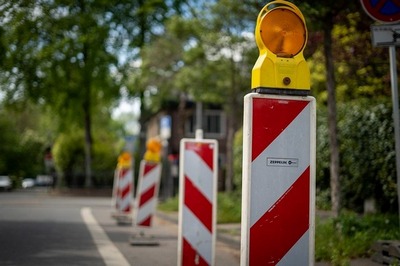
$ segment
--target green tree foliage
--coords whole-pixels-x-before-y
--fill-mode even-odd
[[[7,48],[1,69],[1,82],[8,102],[32,100],[38,103],[48,105],[63,118],[59,120],[66,129],[72,124],[84,128],[86,185],[91,186],[92,123],[93,115],[99,112],[100,106],[107,106],[114,100],[124,79],[124,69],[137,54],[136,50],[148,41],[153,32],[162,29],[162,22],[170,9],[166,2],[158,0],[118,1],[87,1],[83,0],[72,2],[62,0],[50,1],[32,1],[14,0],[0,5],[0,21],[2,44]],[[180,0],[168,1],[171,6],[178,7]]]
[[[322,34],[323,38],[322,44],[325,61],[327,99],[328,111],[328,121],[329,132],[328,130],[330,153],[330,179],[331,193],[332,209],[335,215],[338,216],[341,208],[340,185],[340,159],[337,128],[336,105],[336,82],[333,57],[333,38],[332,33],[335,21],[340,21],[338,19],[345,8],[349,9],[354,8],[355,3],[342,0],[336,1],[331,0],[323,2],[304,1],[302,5],[306,15],[312,21],[311,25]]]
[[[391,103],[383,102],[372,105],[370,101],[368,106],[362,102],[359,104],[345,107],[341,115],[345,115],[345,119],[341,119],[341,141],[343,173],[343,197],[347,206],[360,212],[364,200],[372,198],[377,201],[380,212],[395,211],[397,194],[396,185],[396,176],[392,110]]]
[[[18,158],[18,138],[14,131],[15,127],[8,117],[3,113],[0,116],[0,132],[1,130],[0,139],[0,143],[3,143],[0,146],[0,172],[2,175],[11,173],[14,174],[18,170],[13,167],[14,160],[15,162]]]
[[[84,133],[82,130],[75,128],[71,128],[70,131],[59,134],[54,144],[53,149],[54,158],[57,168],[60,184],[69,187],[79,187],[83,186],[85,181],[84,158],[84,144],[83,146]],[[109,187],[113,185],[114,170],[117,164],[118,152],[121,148],[115,143],[118,143],[116,136],[105,131],[99,131],[95,130],[94,136],[93,159],[93,185],[96,187],[108,186]]]
[[[350,101],[359,98],[373,98],[378,95],[381,96],[390,97],[390,82],[389,61],[387,49],[372,47],[370,31],[371,20],[367,18],[365,14],[358,12],[347,13],[341,16],[341,23],[335,23],[332,33],[334,40],[333,50],[335,66],[334,70],[337,82],[336,93],[336,97],[338,102]],[[316,97],[319,104],[326,105],[327,101],[327,93],[325,79],[326,71],[324,66],[325,60],[322,47],[317,45],[322,42],[322,36],[317,32],[310,32],[310,42],[306,49],[309,54],[308,58],[312,80],[311,90]]]
[[[335,59],[336,65],[335,70],[338,83],[337,90],[337,98],[338,102],[347,101],[359,98],[374,98],[377,96],[383,96],[390,97],[390,77],[388,53],[387,49],[372,47],[370,27],[372,23],[365,13],[361,11],[349,13],[342,17],[342,24],[336,24],[333,30],[333,35],[337,44],[334,49]]]
[[[91,186],[92,164],[92,130],[93,116],[107,109],[118,94],[122,83],[125,79],[126,69],[130,67],[131,60],[137,59],[138,51],[151,37],[154,33],[162,31],[164,18],[172,13],[182,11],[180,6],[183,1],[140,0],[134,1],[121,0],[117,1],[105,1],[101,0],[87,1],[82,0],[71,2],[62,0],[50,1],[46,0],[38,1],[14,0],[0,3],[0,47],[2,64],[0,68],[0,78],[1,88],[7,103],[25,102],[32,101],[41,105],[47,105],[62,118],[57,120],[60,132],[67,132],[71,125],[84,129],[86,185]]]
[[[3,145],[0,145],[0,174],[18,177],[34,177],[38,174],[44,173],[44,154],[45,148],[48,143],[46,140],[46,136],[37,130],[37,126],[40,122],[38,115],[38,109],[26,104],[24,111],[11,109],[2,107],[0,110],[0,141]]]
[[[84,148],[83,143],[84,135],[82,130],[74,130],[68,133],[70,134],[65,133],[59,134],[54,144],[53,149],[53,154],[54,158],[59,174],[60,180],[57,182],[63,182],[66,186],[70,187],[75,186],[82,186],[84,183],[83,175],[84,171]]]
[[[250,88],[250,81],[251,69],[255,61],[257,50],[251,37],[254,23],[254,18],[249,19],[248,6],[255,10],[251,4],[246,4],[229,1],[217,1],[203,4],[205,10],[197,9],[192,17],[173,17],[168,20],[165,32],[144,49],[142,54],[143,62],[141,69],[135,76],[134,83],[147,89],[148,103],[155,107],[154,111],[159,109],[164,101],[190,98],[202,102],[210,102],[220,104],[227,114],[228,123],[227,134],[226,181],[225,186],[228,191],[233,189],[233,136],[240,126],[241,120],[237,117],[242,117],[241,110],[243,96]]]
[[[386,101],[382,99],[378,102],[373,103],[370,101],[364,99],[355,101],[344,103],[338,105],[339,129],[341,160],[342,193],[343,203],[343,207],[362,213],[365,200],[375,199],[378,210],[382,212],[396,211],[397,201],[395,166],[395,158],[392,114],[390,102]],[[326,110],[320,108],[318,121],[317,158],[317,180],[320,191],[329,190],[329,166],[327,162],[329,157],[327,150],[328,142],[327,144]]]
[[[388,66],[382,63],[388,55],[382,55],[382,50],[371,47],[370,32],[370,26],[373,22],[363,11],[360,3],[356,1],[341,1],[325,1],[321,2],[305,1],[299,4],[307,19],[310,35],[307,52],[313,59],[311,64],[312,82],[312,90],[321,105],[328,105],[328,130],[330,158],[328,160],[330,164],[330,180],[332,209],[338,216],[341,206],[341,162],[339,145],[340,141],[340,133],[337,124],[338,119],[336,115],[336,98],[339,102],[350,101],[359,97],[373,98],[379,95],[388,96]],[[319,62],[324,63],[323,68]]]
[[[0,11],[1,25],[5,31],[3,40],[8,48],[2,70],[2,84],[6,92],[8,102],[19,101],[28,99],[51,106],[56,112],[63,116],[63,121],[79,125],[85,129],[85,153],[86,185],[91,187],[92,113],[99,102],[106,103],[118,93],[113,79],[110,72],[110,65],[116,64],[116,56],[111,54],[108,49],[110,28],[107,12],[110,7],[108,2],[96,1],[92,2],[82,1],[71,3],[63,1],[36,1],[30,2],[16,0],[5,3]]]

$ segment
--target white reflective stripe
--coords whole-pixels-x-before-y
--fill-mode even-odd
[[[310,164],[310,103],[302,111],[282,133],[254,160],[251,165],[252,176],[263,177],[250,180],[250,204],[251,208],[250,217],[250,227],[262,217],[277,201],[298,178]],[[298,158],[298,167],[285,167],[267,166],[267,158]],[[268,193],[264,190],[268,187]],[[302,131],[302,135],[298,134]]]
[[[149,172],[145,175],[143,170],[143,176],[141,179],[140,187],[140,191],[142,192],[146,191],[155,184],[157,184],[159,181],[161,170],[161,165],[159,164],[156,166]]]
[[[87,207],[81,209],[81,216],[85,223],[99,252],[103,259],[104,263],[108,266],[127,266],[131,265],[122,254],[109,238],[92,214],[91,209]]]
[[[183,236],[199,254],[209,265],[211,265],[212,257],[212,235],[208,230],[188,208],[184,205],[183,212],[183,228],[182,232]]]
[[[130,168],[125,174],[122,178],[122,175],[121,177],[119,172],[119,177],[119,188],[122,189],[126,187],[131,184],[132,184],[133,180],[133,172]],[[120,171],[121,173],[121,170]]]
[[[119,199],[119,210],[123,211],[126,207],[131,206],[132,202],[132,197],[130,192],[128,195],[127,195],[123,198]]]
[[[194,184],[207,199],[211,202],[213,202],[213,172],[208,166],[201,158],[196,152],[189,150],[185,150],[184,159],[184,166],[185,174]]]
[[[154,215],[157,202],[157,198],[155,197],[153,197],[153,198],[149,200],[139,208],[138,208],[136,216],[136,224],[138,224],[140,223],[149,217]]]
[[[277,266],[282,265],[312,265],[314,264],[309,261],[309,256],[304,256],[304,254],[308,254],[310,246],[309,245],[309,230],[307,230],[304,234],[292,247],[278,263]]]

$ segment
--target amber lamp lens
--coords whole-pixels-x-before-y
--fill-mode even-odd
[[[305,26],[301,18],[293,12],[287,9],[281,8],[277,8],[265,14],[260,25],[260,33],[263,42],[268,49],[279,57],[292,57],[300,52],[305,44],[306,38],[306,31]]]

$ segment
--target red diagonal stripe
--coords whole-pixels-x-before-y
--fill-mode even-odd
[[[208,263],[203,259],[201,255],[197,253],[197,252],[185,238],[183,238],[182,260],[182,264],[183,266],[187,266],[200,265],[198,266],[208,265]]]
[[[131,207],[132,206],[128,205],[121,211],[126,212],[130,212],[131,211]]]
[[[124,178],[125,178],[126,173],[131,169],[128,168],[122,168],[119,172],[119,178],[123,179]]]
[[[157,164],[145,162],[143,177],[144,175],[144,179],[148,173],[154,169],[157,165]]]
[[[121,198],[125,198],[130,192],[131,194],[132,186],[133,185],[129,184],[128,185],[121,189],[120,190],[120,196]]]
[[[154,197],[155,191],[156,186],[154,185],[152,186],[140,195],[139,207],[140,207],[146,203],[148,201]]]
[[[282,196],[250,229],[250,265],[254,266],[257,265],[276,265],[309,228],[309,206],[310,184],[310,172],[309,166],[295,182]]]
[[[252,147],[252,161],[269,146],[297,116],[309,103],[308,101],[282,100],[261,98],[253,98],[253,114]]]
[[[212,205],[209,201],[198,189],[191,181],[186,175],[185,178],[185,190],[184,203],[194,214],[208,230],[212,233]]]
[[[209,143],[191,142],[186,142],[185,145],[185,150],[191,150],[198,154],[198,155],[208,166],[212,171],[213,169],[213,159],[214,149],[213,145]]]
[[[151,225],[152,215],[149,216],[145,219],[143,221],[139,221],[138,225],[141,226],[146,226],[150,227]]]

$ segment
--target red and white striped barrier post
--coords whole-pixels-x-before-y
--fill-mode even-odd
[[[251,93],[245,96],[243,140],[243,162],[241,251],[241,265],[313,265],[314,261],[315,176],[315,127],[316,121],[315,101],[314,97],[285,96]]]
[[[137,190],[135,205],[135,211],[134,209],[135,217],[134,222],[136,226],[144,226],[148,227],[152,226],[152,218],[155,214],[156,208],[158,201],[158,196],[161,173],[161,163],[151,162],[142,160],[140,164],[139,176]]]
[[[144,228],[148,228],[152,226],[153,217],[155,213],[158,200],[158,194],[162,167],[160,162],[161,158],[160,152],[162,147],[160,141],[156,138],[150,138],[145,145],[147,149],[144,155],[144,159],[141,161],[140,165],[137,191],[135,204],[134,217],[134,224],[136,227],[140,227],[140,233],[132,235],[130,239],[130,245],[151,246],[159,245],[158,241],[151,236],[146,236],[145,233]]]
[[[259,50],[259,56],[252,70],[252,88],[254,92],[245,96],[244,102],[242,198],[241,265],[291,265],[302,266],[314,264],[314,228],[315,206],[315,155],[316,123],[315,98],[308,96],[310,92],[310,71],[304,58],[303,51],[307,42],[308,33],[304,17],[299,8],[289,1],[277,0],[268,2],[258,14],[255,31],[256,43]]]
[[[126,221],[131,221],[131,217],[133,197],[133,171],[132,166],[131,157],[129,153],[125,152],[119,156],[117,168],[115,172],[113,194],[113,198],[116,197],[112,201],[115,205],[117,212],[113,215],[119,222]]]
[[[217,192],[217,179],[218,165],[217,161],[218,149],[218,144],[216,140],[196,139],[182,139],[180,145],[180,169],[179,218],[178,255],[178,265],[214,265],[215,259],[216,224]]]
[[[121,168],[118,172],[118,190],[117,194],[118,196],[117,207],[120,213],[125,214],[127,215],[131,213],[132,208],[132,204],[133,180],[133,172],[131,168]]]

